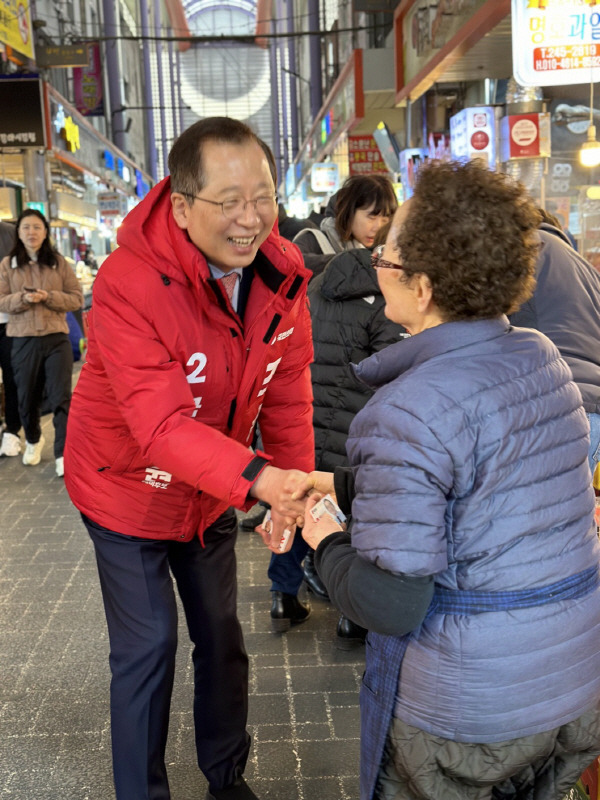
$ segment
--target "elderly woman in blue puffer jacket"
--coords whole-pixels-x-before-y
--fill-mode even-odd
[[[366,670],[361,691],[361,800],[548,800],[561,798],[600,751],[600,548],[593,519],[594,498],[587,461],[589,424],[569,368],[553,344],[538,331],[511,327],[506,315],[531,295],[537,253],[539,216],[521,186],[476,164],[434,164],[423,169],[412,201],[399,211],[384,251],[374,260],[389,319],[404,325],[413,336],[362,361],[355,372],[377,391],[352,424],[348,441],[349,471],[311,474],[307,486],[321,492],[335,490],[339,504],[351,516],[350,537],[331,519],[307,520],[303,536],[316,550],[315,565],[334,602],[345,614],[368,629]]]

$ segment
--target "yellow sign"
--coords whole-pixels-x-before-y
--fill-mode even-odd
[[[76,150],[80,149],[80,144],[79,127],[73,121],[72,117],[69,116],[65,118],[64,137],[68,147],[71,152],[76,152]]]
[[[0,42],[10,46],[16,51],[30,58],[34,59],[34,51],[32,37],[32,29],[29,0],[0,0]]]

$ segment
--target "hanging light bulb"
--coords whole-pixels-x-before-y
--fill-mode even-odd
[[[590,83],[590,122],[587,133],[587,141],[583,143],[579,152],[579,160],[583,167],[594,167],[600,165],[600,143],[596,138],[596,127],[593,123],[593,80]]]

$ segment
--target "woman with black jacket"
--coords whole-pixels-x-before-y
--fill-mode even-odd
[[[341,253],[333,257],[323,273],[312,279],[308,291],[313,329],[314,361],[311,367],[314,402],[313,424],[315,433],[315,469],[330,472],[337,466],[347,465],[345,444],[350,424],[354,416],[366,403],[374,392],[356,379],[349,364],[356,363],[407,335],[403,327],[387,319],[384,314],[385,301],[378,287],[376,272],[371,266],[371,249],[361,248]],[[296,596],[303,579],[314,596],[327,600],[327,594],[314,569],[313,561],[314,551],[309,548],[301,537],[297,536],[291,551],[285,554],[272,556],[268,574],[272,582],[273,602],[271,613],[273,631],[284,632],[293,624],[303,622],[308,615]],[[365,630],[342,615],[337,626],[337,643],[344,650],[363,643]],[[380,232],[384,241],[388,225]]]

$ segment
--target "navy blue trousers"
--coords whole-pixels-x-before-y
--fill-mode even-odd
[[[237,588],[235,551],[237,519],[231,508],[204,532],[204,549],[197,537],[186,543],[130,537],[104,528],[83,517],[95,548],[110,641],[111,695],[111,727],[114,780],[117,800],[169,800],[170,795],[165,763],[165,755],[177,642],[177,608],[171,574],[175,578],[193,645],[194,689],[194,719],[198,764],[213,790],[229,786],[244,770],[251,742],[246,729],[248,697],[248,660],[236,611]]]
[[[297,594],[304,578],[303,562],[309,547],[302,537],[301,531],[297,529],[292,547],[288,552],[280,555],[272,554],[268,570],[268,576],[271,582],[271,591],[278,591],[293,595]]]

